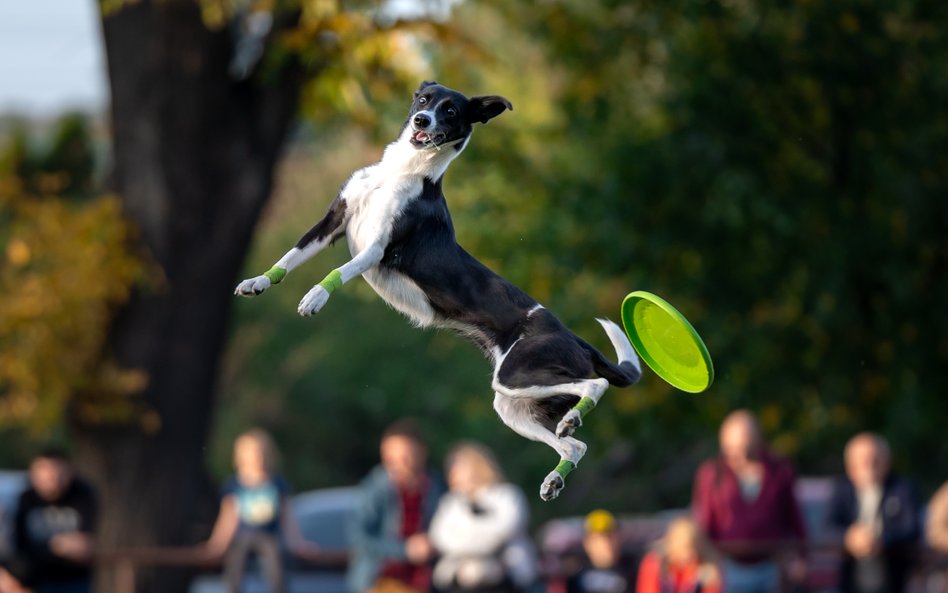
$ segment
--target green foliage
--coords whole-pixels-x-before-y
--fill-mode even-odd
[[[892,439],[898,467],[931,487],[948,475],[948,447],[937,438],[947,415],[948,319],[939,312],[948,297],[948,113],[946,7],[921,0],[893,2],[593,1],[461,3],[450,23],[384,23],[359,3],[309,0],[252,3],[251,9],[301,17],[277,31],[255,83],[269,85],[268,69],[292,58],[307,67],[302,104],[308,142],[289,157],[246,270],[265,271],[321,214],[348,172],[375,159],[403,120],[408,94],[420,78],[434,79],[472,94],[503,94],[515,108],[479,130],[444,182],[460,240],[470,252],[539,299],[580,335],[612,354],[594,316],[617,317],[622,296],[634,289],[654,290],[678,306],[706,338],[719,374],[713,390],[698,397],[677,393],[650,374],[636,389],[611,391],[580,432],[592,447],[559,502],[539,507],[544,514],[579,512],[603,504],[624,512],[685,504],[696,463],[713,452],[716,426],[727,411],[742,405],[757,411],[776,449],[795,458],[804,473],[839,471],[841,443],[857,429],[876,429]],[[225,366],[212,466],[218,476],[228,471],[230,439],[249,424],[261,424],[278,434],[290,478],[301,488],[352,483],[374,463],[379,431],[400,415],[422,418],[437,456],[455,439],[478,438],[497,449],[511,478],[531,492],[557,460],[548,447],[525,442],[500,424],[491,410],[490,369],[475,349],[453,334],[416,331],[357,281],[339,290],[316,319],[299,319],[295,305],[308,288],[349,255],[340,244],[258,299],[241,301]],[[0,158],[0,284],[9,297],[0,313],[0,421],[40,427],[54,423],[69,395],[89,381],[90,353],[100,352],[109,310],[124,299],[137,269],[121,250],[127,234],[110,199],[94,196],[94,159],[81,121],[72,121],[39,155],[23,130]],[[206,26],[224,29],[240,13],[234,1],[203,0]],[[103,10],[122,10],[123,0],[102,0]]]
[[[0,270],[0,287],[10,296],[0,315],[0,432],[0,439],[20,442],[14,431],[24,428],[38,435],[62,430],[67,408],[75,419],[88,424],[141,422],[146,432],[157,430],[161,421],[133,396],[144,387],[147,379],[140,371],[117,368],[106,347],[115,312],[126,302],[133,285],[144,276],[143,259],[131,250],[132,232],[123,220],[117,198],[102,194],[96,173],[96,151],[88,124],[81,115],[69,115],[57,123],[50,137],[41,139],[26,124],[15,127],[0,157],[0,254],[5,260]],[[276,75],[289,60],[300,64],[305,83],[301,110],[315,121],[326,120],[328,112],[341,113],[364,123],[372,123],[369,100],[385,96],[394,86],[403,91],[417,82],[423,62],[416,38],[447,39],[452,28],[423,21],[390,23],[378,16],[376,2],[338,2],[334,0],[286,0],[239,2],[228,0],[198,0],[191,5],[159,3],[155,11],[182,11],[199,19],[211,33],[229,39],[246,34],[247,19],[254,13],[268,13],[273,26],[263,32],[261,61],[247,83],[263,87],[287,82]],[[100,0],[99,7],[104,19],[136,6],[126,0]]]
[[[0,314],[0,429],[25,429],[38,436],[60,431],[67,406],[76,406],[81,414],[94,416],[124,414],[129,395],[140,387],[142,378],[133,372],[118,370],[105,356],[106,335],[116,307],[127,300],[132,284],[142,276],[143,264],[128,250],[129,230],[120,213],[118,201],[112,196],[90,197],[93,169],[91,141],[84,121],[74,115],[61,119],[47,148],[36,148],[24,127],[16,131],[0,160],[0,241],[0,291],[5,295]],[[96,405],[74,396],[85,393],[96,395]]]
[[[8,191],[15,186],[16,191],[36,196],[49,195],[71,199],[89,198],[93,189],[95,169],[94,148],[86,118],[80,114],[69,114],[60,119],[52,132],[52,137],[42,141],[31,139],[29,127],[23,122],[16,123],[9,134],[4,151],[0,156],[0,171],[7,177],[4,181]]]
[[[477,61],[467,47],[447,45],[432,53],[435,79],[473,94],[500,93],[511,99],[516,110],[477,130],[469,148],[448,174],[445,186],[461,241],[471,252],[538,298],[581,335],[611,354],[593,316],[617,316],[622,296],[634,289],[652,289],[678,306],[704,335],[718,368],[717,384],[703,396],[679,394],[649,374],[639,388],[610,392],[581,431],[591,450],[553,512],[579,511],[597,503],[628,511],[686,504],[694,467],[713,451],[717,424],[728,410],[744,405],[758,412],[776,449],[795,458],[804,473],[839,471],[842,442],[858,429],[876,429],[892,439],[899,468],[931,486],[948,474],[948,447],[935,438],[948,411],[945,401],[948,321],[939,311],[948,294],[948,254],[943,237],[948,221],[946,78],[933,75],[948,66],[944,8],[908,0],[885,6],[863,2],[577,2],[463,4],[455,15],[460,37],[481,39]],[[227,412],[231,435],[242,422],[261,421],[275,428],[288,449],[308,452],[291,470],[302,487],[352,480],[375,459],[376,436],[386,422],[408,412],[424,418],[437,448],[454,438],[478,437],[497,447],[511,476],[530,491],[556,462],[545,447],[520,441],[491,417],[488,370],[476,351],[451,335],[417,332],[376,302],[364,287],[344,287],[316,320],[294,319],[295,301],[346,253],[340,245],[331,257],[319,258],[262,300],[241,304],[226,389],[239,405]],[[331,170],[299,183],[307,201],[275,209],[252,259],[251,271],[266,269],[323,209],[346,173],[378,154],[333,135],[332,152],[311,157]],[[405,102],[398,99],[379,125],[392,137]]]
[[[621,300],[615,287],[652,289],[679,305],[705,336],[718,365],[719,381],[711,393],[691,399],[653,383],[645,385],[640,408],[592,421],[615,424],[614,433],[634,435],[644,448],[654,441],[668,452],[650,452],[639,461],[649,476],[664,470],[699,440],[711,445],[713,427],[727,409],[744,405],[759,411],[776,447],[812,472],[838,468],[839,445],[858,428],[874,428],[891,437],[905,470],[923,453],[942,469],[919,468],[923,481],[939,482],[948,468],[948,449],[932,447],[930,439],[944,415],[945,320],[933,313],[946,292],[944,233],[948,204],[944,199],[948,178],[942,161],[948,121],[925,108],[946,102],[944,81],[920,75],[944,67],[948,39],[935,33],[938,18],[925,3],[904,3],[887,11],[861,3],[710,3],[671,8],[645,3],[557,3],[531,21],[534,35],[550,31],[545,46],[559,73],[557,101],[569,115],[560,119],[560,167],[539,169],[549,201],[534,229],[523,232],[544,242],[529,254],[555,253],[555,271],[583,271],[576,282],[563,273],[564,317]],[[534,13],[504,5],[521,24]],[[483,134],[474,149],[496,140]]]

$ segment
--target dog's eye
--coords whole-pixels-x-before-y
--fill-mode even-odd
[[[447,109],[446,112],[449,117],[454,117],[457,115],[457,111],[453,107]]]
[[[427,103],[427,98],[425,97],[419,97],[418,99],[418,103],[421,105],[423,105]]]

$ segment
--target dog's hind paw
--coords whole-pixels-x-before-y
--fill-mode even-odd
[[[556,471],[551,471],[546,477],[540,487],[540,498],[545,501],[549,501],[557,498],[565,485],[565,479]]]
[[[582,415],[577,409],[570,409],[564,416],[557,425],[556,428],[555,433],[558,438],[564,438],[572,435],[575,431],[577,429],[582,426]]]

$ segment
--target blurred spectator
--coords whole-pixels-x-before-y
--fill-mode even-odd
[[[432,583],[429,562],[433,559],[434,551],[426,532],[444,488],[440,480],[426,469],[427,449],[417,425],[410,420],[400,420],[389,427],[382,436],[380,447],[381,465],[373,469],[361,483],[362,500],[355,510],[351,526],[352,549],[349,570],[349,584],[353,593],[372,591],[376,593],[404,593],[427,591]]]
[[[440,556],[434,570],[433,579],[439,590],[455,593],[512,593],[525,590],[535,581],[537,574],[537,560],[535,550],[527,533],[529,510],[524,494],[518,487],[504,482],[504,477],[492,453],[480,444],[464,443],[455,447],[446,460],[446,473],[450,492],[442,497],[431,524],[430,539]]]
[[[240,590],[248,559],[252,554],[257,557],[269,587],[273,593],[286,592],[283,546],[284,539],[291,552],[304,557],[319,555],[316,546],[303,540],[288,504],[289,486],[283,478],[275,473],[277,451],[270,435],[261,429],[252,429],[242,434],[235,440],[233,454],[235,474],[223,487],[219,514],[207,546],[213,555],[225,555],[224,576],[229,592],[235,593]]]
[[[938,490],[932,498],[928,506],[928,515],[926,529],[926,539],[929,546],[935,550],[943,554],[948,554],[948,482],[945,482]]]
[[[96,501],[91,487],[75,475],[70,462],[62,450],[50,448],[35,457],[29,467],[29,487],[20,497],[14,520],[14,556],[7,570],[0,569],[0,593],[17,593],[21,591],[33,591],[37,593],[85,593],[91,591],[91,565],[97,509]]]
[[[12,556],[12,548],[13,514],[16,508],[11,504],[3,504],[7,501],[0,501],[0,565]],[[0,589],[0,593],[2,593],[2,589]]]
[[[829,525],[841,533],[846,553],[842,561],[840,586],[843,593],[899,593],[905,589],[920,532],[918,503],[914,489],[908,481],[892,474],[890,470],[890,452],[887,442],[876,434],[862,433],[849,440],[844,453],[846,474],[836,485],[828,510]]]
[[[721,425],[719,436],[721,457],[703,462],[697,473],[694,486],[693,509],[697,522],[710,539],[725,555],[724,580],[730,593],[766,593],[779,590],[781,575],[773,546],[781,542],[795,541],[801,549],[805,538],[805,525],[794,492],[795,474],[790,464],[767,451],[756,418],[749,411],[739,410],[730,414]],[[789,563],[788,575],[793,582],[803,581],[806,569],[801,555]]]
[[[655,550],[647,554],[640,564],[637,582],[636,593],[719,593],[721,589],[720,571],[712,560],[713,556],[710,546],[692,519],[681,517],[672,521],[664,537],[659,543]]]
[[[948,482],[945,482],[936,492],[928,504],[927,514],[926,531],[925,535],[928,546],[935,551],[943,556],[948,554]],[[945,565],[943,561],[938,563],[941,572],[934,571],[930,578],[928,590],[948,592],[948,570],[945,570]]]
[[[568,593],[625,593],[633,591],[635,560],[624,555],[617,523],[615,517],[606,510],[597,510],[588,514],[585,521],[585,533],[582,544],[585,557],[580,570],[568,578],[566,588]]]

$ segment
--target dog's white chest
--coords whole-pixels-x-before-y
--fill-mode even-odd
[[[387,175],[383,167],[378,165],[363,170],[354,175],[343,192],[350,214],[346,232],[350,251],[354,256],[373,243],[387,244],[397,217],[410,201],[419,195],[422,187],[422,180],[412,176],[395,176]]]
[[[348,245],[353,257],[375,242],[386,246],[389,242],[394,225],[401,211],[421,193],[423,182],[417,175],[389,175],[382,166],[378,165],[356,173],[343,191],[350,214],[346,233]],[[411,279],[400,273],[374,266],[363,273],[363,277],[385,302],[408,317],[418,326],[428,326],[435,323],[435,315],[424,293]]]

